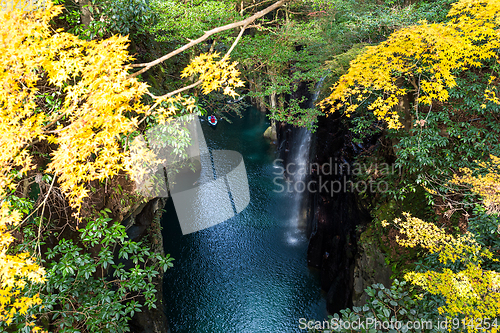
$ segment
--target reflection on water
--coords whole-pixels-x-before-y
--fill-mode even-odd
[[[165,250],[175,258],[174,267],[165,273],[164,286],[164,301],[172,333],[219,333],[301,332],[299,328],[299,318],[323,319],[326,315],[326,308],[317,277],[307,267],[306,257],[307,241],[301,217],[300,204],[293,193],[274,193],[281,188],[272,183],[278,168],[272,164],[277,156],[273,148],[261,135],[269,124],[263,114],[254,109],[249,109],[243,119],[235,118],[232,124],[220,121],[215,131],[204,122],[202,126],[208,146],[213,150],[235,150],[243,155],[250,188],[250,205],[241,213],[227,221],[207,229],[183,236],[174,211],[173,203],[170,199],[162,221]]]

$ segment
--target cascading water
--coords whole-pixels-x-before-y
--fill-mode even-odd
[[[311,182],[326,184],[324,189],[311,194],[309,198],[310,218],[308,225],[311,233],[308,251],[308,265],[320,269],[321,283],[322,289],[327,291],[326,299],[328,312],[333,314],[352,305],[353,277],[357,251],[357,239],[356,226],[368,224],[371,218],[356,190],[351,189],[349,182],[355,180],[346,166],[354,162],[356,156],[363,148],[353,144],[349,126],[339,114],[334,114],[330,117],[320,117],[318,121],[318,128],[313,148],[315,152],[311,162],[318,166],[317,172],[311,172]],[[369,147],[376,142],[365,142]]]
[[[294,244],[300,237],[305,239],[306,235],[304,231],[307,225],[307,217],[306,215],[309,195],[307,186],[310,172],[309,168],[310,162],[310,152],[312,137],[312,132],[308,129],[304,127],[296,128],[292,141],[289,145],[290,149],[288,153],[287,165],[285,166],[288,179],[290,185],[286,187],[290,189],[292,217],[290,224],[290,229],[287,234],[288,239],[290,244]],[[314,108],[314,104],[318,97],[325,78],[324,76],[315,84],[315,90],[310,99],[309,108]]]
[[[318,275],[307,267],[307,252],[308,242],[303,226],[306,221],[303,217],[305,193],[288,192],[282,169],[277,166],[278,153],[262,135],[270,123],[265,114],[251,107],[243,118],[233,117],[231,123],[220,121],[215,131],[202,123],[208,149],[238,151],[244,158],[250,189],[250,202],[247,208],[233,218],[209,228],[182,236],[172,200],[167,201],[166,212],[162,218],[165,251],[175,258],[174,267],[166,272],[164,279],[164,300],[167,316],[172,333],[214,333],[305,332],[299,328],[301,318],[322,320],[327,316],[325,299],[321,291]],[[289,146],[293,148],[291,157],[297,165],[308,163],[311,132],[300,128],[294,142],[289,142]],[[297,173],[291,181],[307,181],[306,175]],[[210,209],[218,209],[217,204]]]

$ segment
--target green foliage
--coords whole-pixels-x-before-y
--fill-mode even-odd
[[[322,115],[322,111],[315,108],[309,108],[305,109],[300,107],[299,103],[305,99],[300,100],[294,99],[289,102],[288,106],[285,110],[281,111],[277,110],[271,110],[270,119],[291,124],[302,127],[305,127],[314,132],[317,127],[316,120],[318,116]]]
[[[231,123],[231,119],[226,116],[231,115],[241,116],[243,111],[247,109],[250,105],[246,103],[244,99],[234,101],[227,96],[221,93],[215,92],[200,97],[199,104],[200,110],[203,110],[202,115],[211,114],[215,114],[218,118],[222,118]]]
[[[127,320],[131,318],[135,312],[140,312],[143,305],[140,301],[140,297],[144,297],[146,307],[155,308],[156,291],[153,279],[172,266],[173,259],[168,255],[164,257],[152,251],[149,246],[139,242],[133,242],[127,239],[125,227],[118,222],[112,222],[108,215],[109,209],[101,210],[98,219],[88,221],[85,228],[80,229],[80,240],[62,239],[52,248],[47,248],[46,257],[47,271],[45,284],[31,287],[27,293],[39,293],[43,303],[30,309],[29,314],[41,318],[60,332],[74,332],[84,330],[90,332],[128,332]],[[12,327],[25,325],[23,317],[18,317]]]
[[[387,138],[395,142],[395,165],[404,171],[404,177],[394,177],[394,175],[384,175],[382,179],[390,185],[389,190],[383,194],[387,199],[392,198],[402,200],[419,187],[427,188],[431,191],[426,194],[430,204],[434,203],[435,198],[432,193],[441,195],[445,202],[458,192],[463,192],[463,187],[449,183],[461,168],[477,169],[477,161],[483,161],[488,158],[490,154],[500,155],[500,124],[497,120],[500,113],[500,107],[491,101],[484,104],[484,97],[477,92],[487,87],[489,75],[473,72],[469,72],[457,79],[458,86],[450,90],[450,102],[439,106],[425,115],[423,124],[412,124],[410,131],[388,130]],[[356,126],[352,129],[360,138],[374,133],[368,131],[376,123],[374,117],[366,114],[352,120]],[[468,194],[455,209],[465,208],[473,209],[473,195]]]
[[[479,89],[485,89],[487,79],[474,73],[469,73],[457,81],[460,85],[449,94],[455,99],[451,104],[436,112],[430,112],[427,116],[426,124],[415,128],[407,135],[402,137],[400,143],[396,147],[401,149],[398,154],[400,163],[412,174],[417,174],[416,183],[433,188],[439,193],[448,193],[449,189],[446,180],[450,179],[460,168],[474,168],[474,160],[483,160],[490,154],[498,155],[500,151],[500,124],[496,119],[500,113],[500,107],[492,103],[481,109],[482,96],[478,94]]]
[[[330,72],[328,76],[332,78],[335,82],[344,74],[349,70],[350,62],[363,52],[364,47],[368,45],[367,43],[360,43],[358,44],[354,44],[350,47],[348,51],[332,56],[331,59],[326,61],[325,64]]]
[[[406,274],[405,278],[420,288],[418,312],[436,315],[437,311],[448,318],[463,319],[497,318],[498,299],[497,286],[498,254],[487,251],[498,247],[498,216],[488,216],[483,208],[474,208],[476,199],[457,183],[451,182],[457,174],[465,169],[474,170],[492,155],[498,155],[500,132],[498,117],[500,109],[495,98],[489,98],[487,93],[494,94],[497,84],[494,74],[499,71],[496,56],[493,51],[487,56],[481,56],[475,65],[450,70],[454,84],[450,84],[445,98],[440,98],[435,92],[429,99],[436,99],[425,106],[421,102],[422,90],[421,80],[428,77],[429,73],[420,69],[408,73],[403,65],[389,72],[383,72],[385,59],[379,62],[373,67],[378,89],[383,86],[378,79],[386,74],[393,78],[394,89],[405,89],[387,109],[397,112],[404,119],[398,131],[390,122],[383,142],[394,148],[393,152],[384,157],[393,161],[404,170],[403,178],[392,175],[382,175],[382,179],[391,186],[391,190],[377,197],[385,199],[387,205],[395,201],[400,204],[395,207],[389,207],[390,215],[399,212],[405,201],[410,201],[412,206],[403,212],[419,209],[418,201],[413,199],[414,194],[425,192],[429,207],[435,206],[436,211],[440,211],[440,222],[448,223],[447,235],[440,229],[444,246],[432,248],[429,254],[422,255],[414,254],[412,260],[416,259],[414,271]],[[383,128],[373,117],[365,115],[377,107],[372,105],[373,99],[357,96],[356,105],[351,110],[360,107],[365,114],[353,121],[355,133],[361,137],[373,134],[372,128]],[[359,70],[360,76],[354,79],[344,77],[344,82],[348,81],[358,89],[356,93],[368,89],[363,80],[371,75],[370,68],[360,69],[361,60],[352,65],[353,71]],[[490,39],[482,36],[474,39],[475,26],[466,27],[460,26],[461,34],[496,49],[487,41],[495,41],[496,30],[490,26]],[[466,222],[472,210],[469,227],[478,237],[471,234],[453,237],[448,234],[457,234],[459,218],[457,211],[462,211]],[[495,17],[499,7],[494,1],[486,4],[476,2],[475,6],[484,11],[473,17],[479,19],[481,15]],[[450,27],[469,13],[457,13],[472,6],[468,1],[457,4],[455,14],[460,17],[445,27]],[[400,46],[389,56],[388,61],[396,59],[414,45]],[[403,244],[411,239],[410,232],[399,234],[398,243]],[[412,232],[418,233],[426,229],[412,219]],[[423,233],[420,238],[422,244],[432,243],[432,237]],[[411,66],[419,63],[420,55],[407,55],[413,62]],[[333,99],[340,104],[348,99],[336,95]],[[398,264],[392,256],[397,271],[409,268]],[[412,34],[410,29],[401,39],[402,43]],[[458,52],[466,52],[465,42]],[[414,27],[420,30],[428,25]],[[377,207],[379,214],[384,205]],[[429,45],[426,39],[422,45]],[[484,256],[477,253],[484,250]],[[401,226],[395,230],[402,232]],[[382,51],[372,53],[380,55]],[[437,69],[443,69],[441,63]],[[426,225],[436,227],[431,223]],[[403,254],[399,259],[405,259]]]
[[[494,254],[494,258],[500,259],[500,256],[497,249],[500,249],[500,231],[499,227],[500,223],[500,216],[497,214],[488,214],[483,206],[477,204],[473,211],[473,215],[468,220],[468,230],[474,234],[478,243],[482,246],[491,250]],[[498,261],[490,260],[483,263],[484,268],[500,272],[500,262]]]
[[[415,267],[425,254],[417,249],[410,248],[405,249],[398,245],[395,239],[395,229],[390,230],[382,227],[381,223],[385,220],[391,221],[400,216],[405,212],[409,212],[414,216],[430,221],[436,220],[436,216],[432,206],[428,204],[428,201],[422,188],[417,188],[415,192],[408,193],[404,199],[397,200],[389,197],[378,197],[377,200],[373,200],[371,213],[373,217],[373,221],[361,235],[360,242],[375,242],[385,255],[386,264],[391,268],[393,273],[392,278],[402,279],[406,271],[415,269]],[[362,180],[368,181],[365,177],[361,177]],[[388,180],[389,176],[384,176],[384,179]]]
[[[158,41],[183,44],[188,42],[188,40],[195,39],[203,35],[205,31],[227,24],[240,19],[238,12],[235,9],[235,1],[228,0],[218,1],[209,0],[207,1],[183,1],[169,0],[165,1],[161,0],[153,0],[151,3],[152,10],[158,14],[158,20],[154,26],[150,27],[149,32],[155,34]],[[231,32],[227,32],[215,37],[220,38],[228,37]]]
[[[244,67],[243,74],[250,83],[250,96],[264,101],[271,113],[271,119],[299,126],[316,120],[319,112],[314,108],[305,107],[298,101],[280,101],[279,95],[295,93],[300,82],[310,82],[309,91],[314,94],[316,82],[327,75],[326,86],[330,86],[334,82],[348,69],[350,61],[360,54],[366,44],[379,42],[387,38],[393,31],[416,23],[420,20],[442,21],[449,9],[450,0],[437,1],[431,4],[423,3],[406,6],[388,1],[382,3],[373,1],[363,2],[353,0],[349,1],[330,1],[315,0],[295,2],[293,12],[280,19],[275,17],[276,23],[252,35],[244,37],[233,55]],[[278,94],[276,105],[271,101]]]
[[[337,1],[328,1],[328,5],[324,5],[316,8],[325,10],[325,14],[321,16],[320,22],[324,27],[325,37],[332,42],[336,50],[336,53],[345,52],[354,44],[359,43],[377,43],[384,40],[394,31],[404,27],[418,23],[421,20],[426,20],[430,22],[441,22],[445,20],[451,4],[455,0],[421,1],[414,4],[405,6],[401,1],[393,1],[389,0],[382,3],[379,1],[335,0]]]
[[[436,332],[439,330],[433,329],[422,329],[404,328],[404,324],[411,322],[429,322],[435,318],[430,317],[428,313],[417,312],[417,303],[411,296],[407,289],[406,282],[400,282],[395,279],[390,289],[386,288],[381,284],[374,284],[370,287],[366,288],[365,291],[370,298],[364,306],[341,310],[339,314],[329,316],[329,321],[334,324],[330,326],[331,330],[321,330],[313,329],[308,332],[363,332],[367,333],[390,332]],[[366,324],[359,328],[354,329],[345,324],[359,323],[360,322]],[[380,325],[383,323],[392,323],[393,329],[385,329]],[[401,322],[401,327],[396,330],[396,322]]]
[[[353,57],[361,51],[361,43],[371,43],[383,40],[393,31],[425,19],[436,21],[442,20],[449,9],[450,0],[435,1],[431,4],[423,3],[407,6],[389,1],[383,3],[377,2],[305,0],[291,3],[273,15],[268,15],[257,22],[257,29],[249,29],[242,38],[238,46],[232,53],[233,58],[240,63],[243,76],[248,83],[248,96],[254,98],[270,110],[272,119],[302,126],[316,119],[318,111],[303,105],[300,111],[298,101],[289,102],[285,96],[295,93],[300,82],[310,82],[309,89],[313,94],[317,82],[331,71],[330,80],[334,80]],[[176,0],[160,1],[154,0],[151,4],[154,12],[158,15],[156,23],[149,30],[170,49],[174,48],[200,36],[206,31],[219,26],[242,19],[265,7],[267,3],[258,5],[254,2],[229,0],[219,1],[206,0],[202,1],[180,1]],[[235,32],[228,31],[216,35],[205,43],[196,46],[191,55],[195,56],[198,52],[214,51],[223,52],[228,49],[235,37]]]
[[[281,121],[298,126],[306,126],[312,130],[317,117],[321,112],[304,104],[304,100],[293,98],[285,101],[285,96],[293,94],[302,82],[309,82],[309,93],[315,93],[315,84],[325,76],[329,69],[320,66],[328,56],[329,49],[325,41],[321,36],[321,32],[318,25],[314,21],[308,22],[283,22],[280,26],[266,29],[265,33],[258,33],[252,36],[243,36],[239,46],[233,53],[233,57],[238,60],[243,67],[243,75],[250,84],[250,91],[248,96],[256,98],[264,103],[270,111],[270,119]]]
[[[63,4],[66,9],[61,17],[65,20],[70,27],[69,32],[86,39],[102,38],[106,38],[114,34],[129,35],[135,35],[145,33],[147,28],[153,24],[156,18],[155,13],[150,6],[149,0],[90,0],[86,7],[90,13],[91,17],[90,25],[86,26],[81,22],[82,8],[71,0],[55,0],[55,4]]]

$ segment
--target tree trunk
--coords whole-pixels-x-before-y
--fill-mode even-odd
[[[258,96],[257,99],[257,107],[261,112],[265,112],[266,110],[265,101],[264,103],[263,97]],[[257,93],[263,92],[262,91],[262,85],[261,78],[258,74],[255,81],[256,83],[255,88]]]
[[[79,6],[81,11],[81,23],[87,28],[89,27],[90,23],[93,19],[90,9],[91,4],[90,0],[77,0]]]

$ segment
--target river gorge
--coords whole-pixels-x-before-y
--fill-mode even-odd
[[[174,267],[164,275],[164,301],[171,332],[261,332],[265,331],[286,332],[299,332],[299,318],[323,319],[327,315],[324,295],[321,291],[318,271],[309,269],[307,265],[308,239],[306,233],[306,219],[301,201],[306,198],[305,193],[280,192],[274,181],[276,177],[280,178],[279,169],[276,165],[279,155],[274,146],[261,135],[270,124],[265,114],[251,107],[242,118],[231,118],[232,124],[222,120],[214,131],[207,123],[201,123],[209,149],[222,149],[239,151],[244,157],[250,189],[250,203],[244,211],[233,218],[213,227],[183,236],[178,222],[172,200],[168,200],[162,220],[165,251],[175,258]]]

